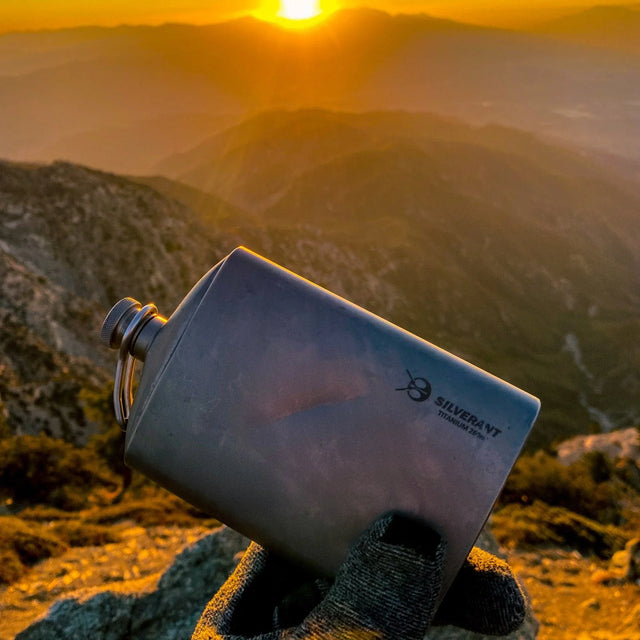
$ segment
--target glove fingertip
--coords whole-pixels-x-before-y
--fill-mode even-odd
[[[321,618],[334,621],[335,628],[359,628],[377,631],[381,637],[407,640],[422,638],[432,620],[441,586],[446,544],[443,538],[422,522],[404,514],[388,513],[378,519],[364,531],[351,548],[337,575],[334,583],[321,606],[314,611],[308,622],[316,622]]]
[[[527,613],[527,602],[521,588],[507,563],[500,558],[474,547],[449,590],[436,616],[436,624],[452,624],[479,633],[494,635],[506,635],[516,630],[522,625]],[[466,602],[466,607],[460,607],[460,602]]]
[[[393,512],[386,516],[384,529],[380,538],[381,542],[411,550],[426,558],[432,557],[438,553],[438,549],[442,546],[443,540],[439,533],[422,521],[403,513]]]

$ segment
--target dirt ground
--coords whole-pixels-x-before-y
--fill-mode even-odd
[[[594,573],[607,568],[607,563],[597,559],[583,557],[577,552],[554,549],[534,552],[511,552],[510,562],[514,570],[525,585],[531,599],[533,608],[540,625],[537,640],[640,640],[640,584],[608,585],[600,584],[593,580]]]
[[[123,523],[122,541],[98,547],[74,548],[61,556],[40,562],[21,580],[11,586],[0,588],[0,640],[12,640],[19,631],[25,628],[41,615],[58,599],[68,597],[85,598],[105,588],[126,593],[139,593],[153,589],[157,581],[179,551],[210,531],[203,528],[156,527],[148,529]],[[510,552],[510,563],[528,590],[536,616],[540,624],[538,640],[640,640],[640,585],[632,584],[607,586],[593,581],[594,572],[605,567],[607,563],[582,556],[576,552],[554,549],[538,552]]]

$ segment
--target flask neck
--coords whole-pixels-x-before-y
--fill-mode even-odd
[[[119,351],[116,366],[114,392],[113,396],[115,416],[119,424],[126,429],[134,394],[132,390],[134,369],[136,359],[144,361],[153,341],[167,320],[159,315],[156,306],[150,303],[142,307],[139,302],[131,298],[126,298],[115,304],[106,317],[101,330],[101,340],[106,346]]]

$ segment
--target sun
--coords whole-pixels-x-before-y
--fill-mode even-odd
[[[331,15],[339,6],[339,0],[263,0],[259,9],[252,13],[258,19],[274,23],[286,29],[305,30],[316,25]]]
[[[277,15],[281,18],[288,20],[308,20],[316,17],[320,15],[321,11],[318,0],[280,0],[280,8]]]

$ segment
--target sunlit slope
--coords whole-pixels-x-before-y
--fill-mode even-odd
[[[89,423],[83,394],[87,391],[105,393],[107,383],[113,380],[114,354],[99,343],[99,328],[110,305],[126,295],[156,302],[165,314],[171,311],[200,276],[242,240],[228,228],[247,216],[212,196],[206,196],[207,216],[202,216],[142,185],[137,185],[123,178],[64,163],[47,166],[31,166],[0,162],[0,433],[44,433],[83,443],[97,426]],[[231,219],[224,232],[219,231],[219,220]]]
[[[127,27],[0,35],[0,156],[15,159],[48,160],[59,158],[115,169],[119,160],[130,169],[143,170],[159,159],[152,144],[147,158],[136,135],[116,147],[107,139],[110,132],[144,123],[149,135],[157,118],[184,118],[189,114],[215,115],[252,112],[270,107],[319,107],[350,110],[401,109],[438,112],[478,123],[496,122],[547,134],[630,157],[640,157],[636,89],[640,84],[640,68],[635,57],[553,40],[546,36],[468,26],[424,16],[393,16],[368,9],[338,12],[309,30],[290,30],[249,18],[208,26],[167,25],[160,27]],[[112,148],[111,153],[97,154],[86,141]],[[185,128],[187,146],[197,142]],[[166,130],[158,124],[158,138],[166,137]],[[213,132],[204,128],[202,141]]]
[[[637,232],[634,241],[624,235],[623,227],[633,231],[630,219],[618,227],[599,212],[613,204],[638,212],[638,201],[620,193],[615,198],[584,180],[576,180],[569,192],[551,176],[530,172],[531,166],[513,167],[513,161],[493,159],[491,168],[453,188],[452,172],[474,171],[474,162],[458,164],[447,177],[440,161],[415,147],[394,146],[383,150],[360,152],[325,165],[299,179],[290,192],[265,214],[272,224],[285,220],[292,226],[303,224],[322,228],[356,250],[372,254],[384,253],[387,264],[384,281],[395,285],[397,297],[379,301],[397,321],[539,394],[548,401],[544,410],[551,412],[562,393],[562,404],[572,396],[571,414],[582,404],[610,413],[628,379],[618,377],[622,365],[630,374],[639,355],[633,342],[624,356],[618,351],[622,334],[638,339],[638,277],[640,265],[632,247],[639,247]],[[563,209],[581,189],[583,201],[568,214]],[[498,188],[503,178],[512,188],[506,192]],[[625,401],[617,406],[622,411],[611,423],[625,414]],[[605,421],[592,410],[591,420]],[[628,356],[630,368],[621,364]],[[626,391],[637,389],[637,380]]]
[[[595,167],[589,155],[582,159],[576,151],[548,144],[525,132],[493,125],[483,126],[469,126],[458,120],[427,113],[397,111],[350,113],[313,109],[297,110],[275,110],[261,113],[208,138],[190,150],[172,155],[154,166],[154,171],[204,190],[209,190],[256,212],[264,210],[266,203],[289,187],[293,178],[311,168],[334,158],[361,150],[382,148],[390,144],[401,143],[432,149],[437,142],[454,144],[451,149],[441,148],[438,161],[451,165],[453,175],[465,179],[466,171],[456,168],[456,163],[466,158],[458,153],[464,144],[486,151],[528,160],[538,169],[550,167],[549,171],[569,176],[602,176],[602,167]],[[512,187],[505,181],[500,190],[508,190]],[[625,173],[633,173],[629,166]]]
[[[342,114],[319,110],[273,111],[259,114],[210,138],[184,153],[172,155],[156,165],[154,171],[218,195],[251,211],[259,211],[289,188],[294,177],[322,162],[355,150],[368,148],[376,144],[376,132],[360,125],[367,120],[364,116],[349,117]]]

